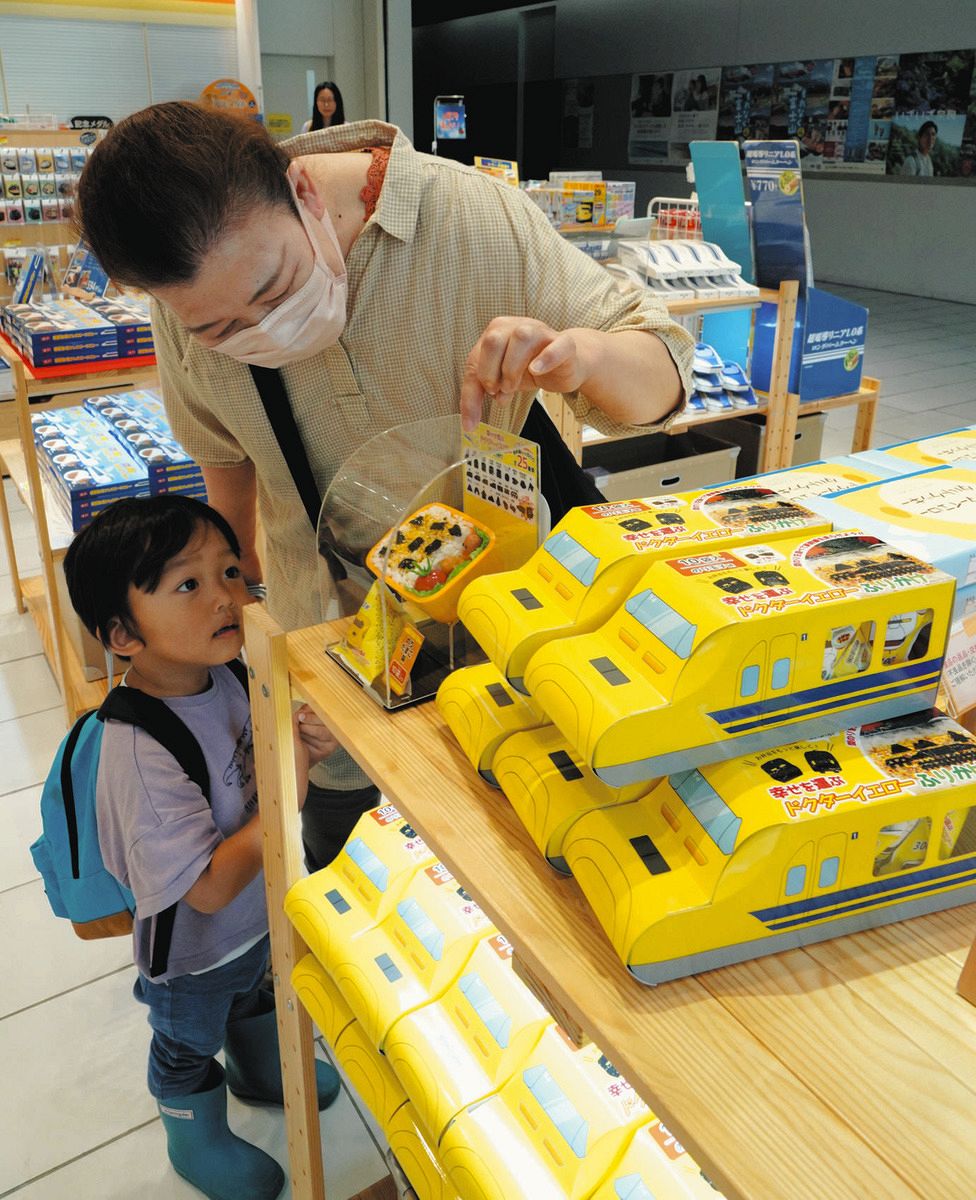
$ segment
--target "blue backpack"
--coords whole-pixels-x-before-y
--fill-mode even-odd
[[[29,847],[54,915],[70,920],[77,935],[87,940],[131,933],[136,904],[132,893],[109,874],[100,851],[96,818],[96,783],[105,720],[111,719],[140,727],[168,750],[210,803],[209,777],[203,752],[185,723],[161,700],[132,688],[120,686],[111,689],[101,707],[80,717],[60,745],[41,793],[42,835]],[[165,972],[176,911],[176,904],[156,916],[152,940],[150,974],[153,978]],[[246,668],[238,659],[227,664],[247,691]]]

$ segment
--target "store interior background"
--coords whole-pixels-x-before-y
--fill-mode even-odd
[[[626,165],[628,75],[639,71],[976,45],[976,2],[965,0],[921,6],[913,0],[806,0],[564,0],[532,6],[393,0],[159,0],[151,4],[9,3],[0,1],[0,109],[26,97],[32,108],[122,115],[151,101],[192,96],[211,78],[236,74],[262,93],[264,112],[290,115],[296,131],[308,114],[308,76],[339,81],[349,118],[384,117],[402,126],[422,150],[430,148],[432,97],[457,91],[466,94],[470,132],[463,152],[518,157],[525,174],[545,174],[551,167],[598,166],[612,178],[637,179],[639,212],[652,194],[689,194],[681,169],[647,171]],[[63,732],[63,710],[30,619],[14,610],[8,563],[0,550],[0,794],[5,831],[0,843],[0,954],[7,967],[0,997],[0,1069],[7,1084],[0,1099],[0,1198],[108,1200],[165,1200],[198,1194],[171,1175],[162,1152],[162,1132],[144,1085],[146,1021],[130,997],[133,972],[125,942],[80,943],[50,912],[26,848],[36,834],[39,787]],[[883,380],[875,444],[934,433],[976,421],[976,282],[972,251],[976,193],[963,183],[832,176],[804,179],[816,279],[872,309],[865,371]],[[347,1097],[322,1117],[330,1199],[346,1200],[386,1172],[371,1136]],[[594,150],[567,156],[559,148],[562,78],[592,77],[597,81]],[[236,1104],[231,1119],[237,1131],[284,1158],[282,1121]],[[831,413],[822,449],[829,456],[849,449],[853,407]],[[15,529],[20,568],[30,574],[35,562],[29,515],[21,510]]]

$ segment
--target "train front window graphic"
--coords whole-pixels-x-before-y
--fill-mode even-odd
[[[697,627],[664,602],[649,588],[633,596],[625,603],[625,609],[641,624],[676,655],[686,660],[691,652]]]
[[[567,533],[561,531],[553,534],[546,540],[545,547],[548,553],[582,584],[587,587],[593,584],[599,564],[599,559],[588,551],[577,541]]]

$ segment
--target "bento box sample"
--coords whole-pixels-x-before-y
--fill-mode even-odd
[[[469,515],[445,503],[431,503],[421,507],[373,546],[366,556],[367,567],[379,578],[384,580],[399,596],[417,606],[434,619],[446,623],[456,620],[458,599],[465,585],[488,569],[495,544],[495,535],[489,527]]]

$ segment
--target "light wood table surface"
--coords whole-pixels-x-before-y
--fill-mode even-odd
[[[386,714],[323,651],[337,636],[336,626],[314,627],[277,638],[277,667],[260,643],[274,627],[265,614],[248,615],[248,651],[260,677],[286,672],[295,693],[313,705],[333,731],[512,941],[525,974],[541,982],[558,1015],[579,1026],[601,1047],[730,1200],[973,1200],[976,1190],[976,1009],[955,993],[956,983],[976,929],[976,904],[648,988],[629,977],[574,882],[550,871],[502,794],[485,784],[462,755],[433,703]],[[269,893],[273,915],[298,868],[269,862]],[[259,766],[269,753],[259,701],[254,715]],[[299,1104],[285,1113],[303,1139]],[[281,679],[269,678],[265,688],[281,699]],[[290,770],[291,748],[285,744],[282,771]],[[293,944],[284,947],[285,959],[302,951]]]

